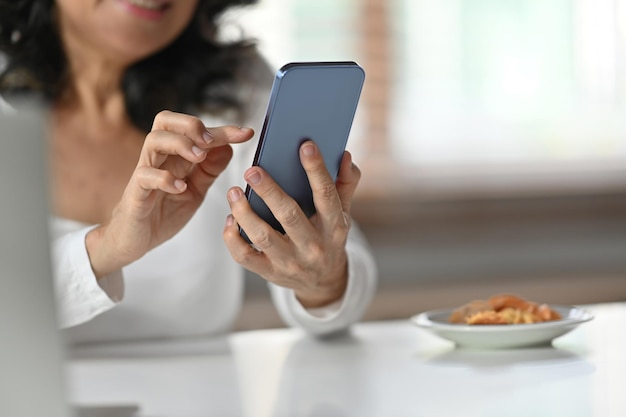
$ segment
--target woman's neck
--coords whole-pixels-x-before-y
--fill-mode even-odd
[[[68,77],[69,83],[55,104],[55,110],[56,116],[71,123],[76,128],[83,132],[85,138],[113,140],[122,139],[117,133],[128,130],[131,125],[127,112],[123,91],[121,87],[122,71],[119,67],[109,65],[105,62],[93,60],[80,60],[74,59],[69,62],[70,77]]]
[[[57,110],[68,110],[82,118],[87,125],[96,129],[123,124],[128,121],[121,83],[125,70],[130,64],[119,61],[107,56],[71,37],[64,37],[64,44],[68,61],[68,77],[69,83],[57,102]]]

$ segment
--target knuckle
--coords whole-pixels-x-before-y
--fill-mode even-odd
[[[167,187],[175,180],[173,175],[168,171],[159,170],[156,174],[155,179],[156,182],[159,187],[159,188],[164,189]]]
[[[317,192],[320,198],[327,200],[330,200],[334,198],[337,192],[335,186],[332,182],[328,181],[324,181],[317,189]]]
[[[200,130],[204,130],[204,126],[203,124],[199,118],[195,116],[191,116],[187,118],[186,118],[184,122],[186,132],[189,133],[196,133],[200,131]]]
[[[347,238],[349,227],[346,222],[342,222],[332,229],[331,236],[331,241],[336,244],[344,245],[347,240]]]
[[[274,184],[268,185],[266,183],[266,186],[262,186],[258,187],[255,191],[263,200],[267,200],[275,198],[279,195],[277,186],[273,185]]]
[[[139,186],[145,189],[165,189],[174,179],[173,175],[168,171],[155,169],[150,167],[138,167],[135,171],[134,175]]]
[[[145,136],[144,143],[144,149],[150,149],[156,141],[159,135],[159,131],[152,130]]]
[[[236,252],[231,254],[232,257],[235,262],[241,265],[248,265],[251,261],[251,256],[252,256],[251,252],[247,251],[245,252]]]
[[[289,204],[286,208],[282,209],[279,213],[277,217],[280,219],[280,223],[285,227],[294,227],[299,224],[301,219],[299,210],[293,204]]]
[[[171,113],[172,115],[172,112],[168,110],[162,110],[158,112],[154,118],[154,120],[153,124],[156,125],[161,123],[165,118],[166,120]]]
[[[136,169],[134,175],[137,180],[139,184],[144,185],[151,181],[152,176],[153,177],[151,168],[147,166],[141,166]]]
[[[295,258],[291,258],[289,259],[284,261],[284,267],[285,273],[287,276],[294,277],[299,277],[300,275],[301,268],[299,263]]]
[[[258,227],[253,233],[251,237],[250,237],[254,244],[262,250],[266,250],[272,247],[273,243],[272,240],[272,236],[270,230],[266,227]]]
[[[288,281],[293,282],[300,282],[304,279],[305,275],[305,269],[300,262],[300,261],[294,258],[289,259],[291,260],[285,262],[284,267],[284,276],[288,277]]]
[[[140,166],[135,169],[134,176],[138,179],[142,179],[146,177],[147,175],[148,168],[144,166]]]
[[[307,256],[309,260],[309,262],[314,263],[318,262],[324,258],[325,251],[324,246],[321,242],[315,240],[308,243],[306,249]]]

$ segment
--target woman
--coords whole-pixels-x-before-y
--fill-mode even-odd
[[[334,185],[313,142],[304,143],[299,154],[313,190],[319,214],[308,220],[260,167],[246,168],[252,161],[253,129],[260,126],[273,76],[250,42],[219,43],[217,19],[226,8],[254,1],[238,0],[26,0],[0,3],[1,48],[9,62],[0,79],[0,90],[7,98],[24,91],[42,93],[52,106],[49,118],[53,205],[51,224],[56,287],[62,327],[69,327],[69,338],[77,343],[216,334],[230,329],[242,302],[243,271],[237,263],[268,280],[277,309],[287,323],[319,335],[342,330],[361,317],[373,293],[376,279],[375,266],[361,236],[349,220],[350,203],[361,173],[346,152]],[[290,232],[281,236],[253,214],[238,184],[242,177],[265,201]],[[255,250],[238,235],[239,224],[261,251]]]

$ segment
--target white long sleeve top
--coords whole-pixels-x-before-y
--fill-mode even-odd
[[[210,189],[204,201],[190,221],[177,235],[121,270],[97,280],[91,268],[85,245],[85,235],[95,226],[57,217],[51,217],[52,255],[60,325],[65,328],[70,343],[107,342],[214,335],[229,331],[243,303],[244,270],[231,257],[221,236],[225,220],[230,211],[225,194],[232,185],[243,185],[243,172],[251,163],[256,144],[255,140],[234,147],[234,157],[227,168]],[[269,284],[271,296],[279,314],[288,325],[301,327],[313,334],[326,334],[344,329],[361,318],[375,291],[377,278],[376,266],[365,239],[354,224],[350,231],[347,246],[349,276],[346,292],[341,300],[323,308],[307,310],[297,300],[292,290]],[[243,83],[240,94],[247,108],[239,124],[260,130],[272,80],[261,82],[259,73],[268,74],[261,69],[258,73],[252,69],[247,83]],[[221,118],[204,117],[208,127],[234,123],[235,119],[225,116]]]

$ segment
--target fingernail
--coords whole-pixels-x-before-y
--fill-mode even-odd
[[[235,202],[239,200],[242,196],[242,194],[240,190],[236,188],[231,190],[228,193],[228,198],[231,202]]]
[[[207,129],[203,134],[202,136],[205,143],[209,143],[213,140],[213,136],[211,132]]]
[[[302,153],[306,156],[310,156],[314,155],[315,151],[315,149],[314,145],[309,143],[310,144],[305,144],[302,148]]]
[[[229,214],[226,218],[226,227],[229,227],[233,225],[234,223],[234,218],[232,214]]]
[[[205,152],[205,151],[201,149],[196,146],[192,146],[192,151],[196,156],[200,156],[204,154]]]
[[[261,182],[261,176],[257,171],[253,171],[251,174],[246,177],[246,181],[251,184],[255,185]]]
[[[182,191],[184,191],[185,190],[187,186],[186,182],[180,179],[176,179],[174,182],[175,187],[179,190]]]

